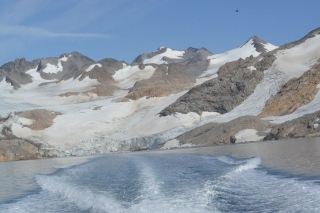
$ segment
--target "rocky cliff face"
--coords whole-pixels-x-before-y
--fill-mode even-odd
[[[265,107],[259,116],[263,118],[263,117],[274,116],[280,116],[289,114],[293,112],[298,108],[311,102],[319,90],[318,84],[320,84],[320,61],[318,58],[318,63],[315,64],[310,70],[306,72],[299,78],[295,78],[286,83],[278,93],[267,101]]]
[[[320,55],[318,49],[320,45],[319,28],[296,42],[289,43],[278,48],[254,36],[243,45],[224,53],[214,55],[204,48],[191,48],[181,51],[163,47],[154,52],[140,55],[131,64],[113,59],[107,58],[96,62],[79,53],[63,54],[58,58],[37,59],[31,62],[21,59],[6,64],[0,67],[0,114],[4,119],[0,119],[0,161],[60,156],[102,154],[111,152],[134,151],[157,148],[171,139],[176,138],[181,144],[210,145],[241,142],[293,137],[318,136],[319,123],[320,99],[318,92],[320,81]],[[288,58],[282,58],[287,54],[292,55]],[[301,116],[307,113],[312,113],[307,116]]]
[[[250,57],[244,60],[240,59],[236,62],[228,63],[220,68],[218,72],[219,74],[218,78],[213,79],[191,89],[174,103],[160,112],[160,116],[165,116],[173,114],[178,112],[181,113],[195,112],[200,114],[204,111],[211,112],[217,112],[223,114],[228,112],[240,104],[251,94],[252,94],[255,88],[262,78],[264,69],[270,67],[274,59],[271,55],[269,56],[268,55],[259,62],[259,58]],[[255,67],[254,69],[250,69],[251,66]]]
[[[177,138],[180,145],[187,144],[199,146],[203,146],[223,144],[234,143],[237,141],[237,135],[240,131],[247,130],[254,130],[257,132],[250,136],[255,136],[253,140],[257,138],[263,138],[267,133],[273,125],[267,121],[264,121],[254,116],[244,116],[225,123],[209,123],[183,134]],[[248,138],[247,141],[251,141]]]
[[[305,115],[301,117],[285,122],[274,127],[264,138],[264,140],[276,140],[286,138],[290,138],[311,137],[315,137],[320,136],[320,111],[318,111],[313,113]]]
[[[20,122],[24,123],[25,128],[28,128],[32,130],[40,131],[48,128],[53,125],[53,121],[57,114],[53,112],[43,109],[35,109],[37,110],[24,111],[15,115],[11,115],[6,118],[2,118],[0,122],[1,124],[2,131],[0,135],[0,162],[20,160],[40,159],[41,158],[58,156],[55,154],[49,154],[52,150],[50,145],[31,139],[21,138],[15,135],[12,131],[12,120],[21,119],[19,118],[26,119]]]
[[[126,97],[129,99],[136,100],[142,97],[146,96],[147,98],[154,97],[163,97],[172,94],[178,93],[191,87],[196,81],[194,77],[188,76],[186,72],[188,67],[184,65],[172,63],[167,65],[166,64],[160,65],[156,68],[155,72],[150,79],[138,81],[129,91],[128,95]]]
[[[252,94],[255,88],[262,79],[264,71],[268,70],[276,59],[276,54],[281,51],[292,48],[303,43],[310,38],[314,37],[320,33],[320,27],[297,41],[286,44],[274,50],[267,52],[263,49],[265,43],[256,37],[252,37],[253,43],[257,49],[263,53],[260,56],[247,58],[246,60],[241,59],[227,63],[219,68],[218,72],[218,78],[208,81],[203,84],[193,88],[187,93],[165,109],[161,111],[160,115],[163,116],[171,115],[175,113],[183,113],[194,112],[201,114],[203,111],[216,112],[223,114],[229,112],[244,101],[248,96]],[[288,82],[279,93],[268,101],[266,107],[260,116],[263,117],[274,115],[282,115],[293,112],[297,108],[310,102],[318,91],[316,86],[319,82],[317,77],[318,69],[318,65],[315,65],[310,72],[305,73],[300,79],[293,79]]]
[[[37,159],[42,158],[42,156],[39,152],[38,147],[26,141],[18,139],[13,139],[9,140],[0,140],[0,162],[10,161],[23,160]]]

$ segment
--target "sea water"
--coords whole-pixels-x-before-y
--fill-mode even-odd
[[[317,137],[312,139],[300,139],[269,142],[249,143],[221,146],[171,150],[165,151],[155,151],[115,154],[93,157],[81,157],[0,163],[0,212],[93,212],[232,212],[320,212],[320,141]]]

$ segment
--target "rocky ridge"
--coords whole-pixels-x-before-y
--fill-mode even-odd
[[[297,78],[290,79],[286,82],[283,75],[274,64],[278,56],[285,53],[284,51],[303,43],[319,34],[320,30],[316,29],[298,41],[289,43],[274,50],[268,49],[269,44],[254,36],[245,44],[236,49],[233,53],[240,54],[236,60],[230,60],[227,53],[214,55],[204,48],[189,48],[183,52],[164,47],[160,48],[155,52],[140,55],[131,64],[113,59],[104,59],[96,62],[78,53],[64,54],[57,58],[38,59],[31,62],[21,58],[0,67],[1,88],[5,89],[3,99],[5,105],[0,105],[0,109],[13,105],[9,102],[11,97],[29,97],[29,93],[34,93],[36,100],[38,92],[47,91],[39,99],[39,103],[44,100],[42,107],[21,103],[16,99],[15,110],[10,112],[0,123],[2,131],[0,142],[0,154],[2,161],[39,158],[43,157],[100,154],[123,151],[134,151],[157,148],[171,139],[176,138],[181,145],[188,144],[199,146],[242,142],[254,140],[272,140],[280,138],[312,136],[318,136],[318,111],[314,114],[316,107],[308,111],[313,113],[289,121],[274,123],[270,116],[278,116],[289,115],[314,101],[318,94],[319,61]],[[266,71],[277,74],[277,88],[270,93],[264,107],[260,104],[258,110],[262,109],[261,117],[267,117],[265,121],[260,118],[256,112],[241,114],[237,107],[244,104],[252,94],[262,93],[260,82],[272,81],[273,77],[265,79]],[[49,99],[61,101],[62,105],[50,105]],[[243,46],[248,54],[252,49],[254,56],[246,55],[240,50]],[[15,90],[7,92],[7,81]],[[219,62],[215,67],[214,62],[224,59],[224,63]],[[61,144],[62,137],[69,144]],[[60,131],[56,135],[47,131]]]
[[[262,138],[267,135],[267,133],[273,125],[269,121],[264,121],[254,116],[244,116],[225,123],[209,123],[202,126],[194,129],[181,135],[176,138],[179,142],[180,145],[189,144],[199,146],[208,146],[213,145],[233,143],[237,142],[240,138],[235,137],[240,131],[250,129],[257,130],[256,136]]]
[[[177,101],[160,112],[160,116],[167,116],[178,112],[183,113],[195,112],[201,115],[203,111],[212,112],[217,112],[221,114],[229,112],[241,103],[250,95],[251,95],[258,84],[262,79],[263,75],[263,71],[269,68],[275,59],[272,55],[266,55],[261,59],[260,57],[256,58],[252,57],[246,58],[245,60],[241,59],[235,62],[228,62],[218,70],[219,76],[189,90],[184,96],[180,97]],[[250,67],[254,67],[254,69],[250,69]]]
[[[275,126],[264,138],[264,140],[275,140],[289,138],[313,137],[317,137],[320,136],[320,111],[316,111],[316,112],[309,114],[307,114],[303,116],[283,123]]]

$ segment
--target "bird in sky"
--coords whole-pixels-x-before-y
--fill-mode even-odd
[[[235,11],[238,12],[238,10]]]

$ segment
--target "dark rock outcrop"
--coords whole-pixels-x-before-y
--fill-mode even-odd
[[[160,112],[160,116],[165,116],[173,114],[177,112],[183,113],[194,112],[200,114],[204,111],[226,113],[233,109],[244,101],[254,90],[258,83],[262,80],[263,72],[271,67],[276,58],[275,54],[277,51],[291,48],[304,42],[308,39],[320,34],[320,28],[312,31],[301,39],[297,41],[286,44],[270,52],[263,53],[258,57],[244,60],[247,62],[239,60],[236,62],[227,63],[219,69],[218,73],[222,74],[218,78],[210,80],[193,88],[187,93],[181,97],[175,102]],[[243,68],[253,66],[257,69],[252,72],[251,76],[249,76],[248,69]]]
[[[320,111],[317,111],[317,112],[310,114],[305,115],[301,117],[285,122],[276,126],[265,136],[264,140],[275,140],[285,138],[290,138],[309,137],[313,137],[320,136]]]
[[[191,89],[184,95],[177,100],[177,101],[160,112],[160,116],[164,116],[173,114],[177,112],[184,113],[195,112],[201,115],[202,111],[215,112],[223,114],[228,112],[244,101],[254,90],[257,85],[261,80],[263,76],[263,72],[259,69],[251,71],[247,66],[263,63],[271,63],[264,60],[258,61],[257,58],[250,57],[245,60],[238,60],[236,68],[228,64],[222,68],[224,74],[214,79],[208,81]],[[227,69],[229,65],[231,70]]]
[[[225,123],[209,123],[202,126],[194,129],[181,135],[177,138],[179,141],[180,145],[186,144],[190,144],[199,146],[203,146],[232,143],[236,142],[235,136],[239,131],[247,129],[253,129],[257,130],[257,135],[263,136],[267,134],[266,132],[273,125],[267,121],[264,121],[254,116],[244,116]]]
[[[124,64],[128,65],[127,64],[127,63],[123,61],[119,61],[115,59],[110,58],[107,58],[103,59],[97,62],[98,64],[99,62],[102,66],[102,68],[105,68],[111,75],[115,74],[115,72],[123,68]]]
[[[256,36],[254,36],[249,39],[252,39],[254,47],[255,47],[256,51],[260,52],[261,53],[265,53],[267,52],[267,48],[266,50],[265,46],[267,43],[267,42],[262,40]]]
[[[25,58],[17,59],[15,61],[6,63],[0,67],[0,74],[6,77],[6,82],[11,83],[11,85],[15,88],[13,89],[18,89],[23,84],[31,83],[32,79],[30,75],[26,74],[25,71],[29,70],[36,67],[39,64],[40,60],[35,60],[31,62],[26,61]]]

